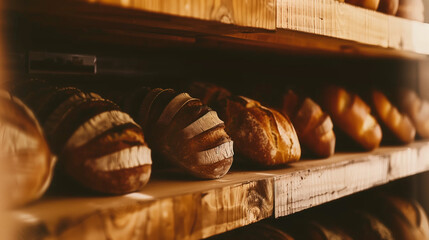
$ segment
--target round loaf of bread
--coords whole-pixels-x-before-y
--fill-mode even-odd
[[[263,239],[272,240],[294,240],[291,236],[284,232],[270,225],[261,223],[257,223],[249,226],[244,227],[210,238],[212,240],[259,240]]]
[[[379,200],[375,204],[374,208],[377,215],[386,225],[391,231],[394,239],[400,240],[417,239],[429,239],[429,224],[427,216],[425,212],[417,202],[404,199],[397,197],[384,195],[377,199]]]
[[[3,164],[6,168],[6,179],[10,194],[8,197],[12,206],[19,206],[39,198],[45,192],[49,185],[52,177],[56,158],[52,155],[38,122],[31,110],[27,107],[17,98],[4,91],[0,91],[0,151],[2,155]]]
[[[421,99],[414,91],[407,89],[400,89],[397,94],[397,98],[398,106],[401,112],[405,113],[410,118],[416,129],[418,135],[423,138],[429,138],[429,102]]]
[[[188,173],[200,178],[209,179],[219,178],[225,175],[229,170],[232,164],[234,152],[233,151],[233,142],[226,132],[224,122],[218,118],[217,113],[205,105],[199,99],[191,97],[188,93],[178,93],[171,89],[159,89],[161,88],[152,89],[144,88],[139,90],[129,98],[124,101],[124,108],[141,124],[148,139],[150,147],[160,154],[171,163],[183,169]]]
[[[404,143],[409,143],[413,141],[415,136],[416,131],[408,116],[400,113],[396,107],[392,105],[392,104],[384,94],[379,91],[374,90],[372,93],[372,104],[374,107],[375,112],[378,118],[382,124],[386,129],[394,135],[399,142]]]
[[[382,131],[377,121],[370,113],[370,107],[357,95],[349,93],[344,89],[336,86],[332,86],[324,89],[322,93],[322,105],[331,117],[335,125],[348,136],[361,146],[364,150],[371,150],[378,147],[382,138]]]
[[[49,142],[52,148],[59,156],[59,163],[62,171],[85,187],[102,193],[121,194],[139,190],[148,182],[151,171],[151,152],[146,143],[141,129],[128,114],[121,111],[117,105],[93,93],[85,93],[75,88],[58,88],[44,87],[27,95],[25,99],[35,111],[43,126]]]
[[[308,150],[313,155],[320,157],[329,157],[335,152],[335,143],[336,139],[333,130],[333,124],[330,117],[325,113],[322,110],[316,103],[309,98],[300,99],[292,90],[289,90],[283,97],[282,113],[289,116],[297,133],[298,137],[303,149]]]
[[[293,126],[289,119],[275,110],[263,106],[258,102],[245,97],[240,96],[227,99],[225,114],[226,130],[233,140],[236,151],[254,163],[264,166],[271,166],[280,165],[299,160],[301,155],[301,150],[297,135]]]
[[[361,7],[372,10],[377,10],[378,6],[379,6],[380,0],[345,0],[346,4],[347,3]]]
[[[385,13],[391,15],[396,15],[396,14],[398,10],[399,4],[399,0],[380,0],[380,2],[377,11]]]
[[[399,4],[397,13],[395,14],[399,17],[407,18],[408,19],[423,22],[424,20],[424,7],[423,0],[399,0]]]

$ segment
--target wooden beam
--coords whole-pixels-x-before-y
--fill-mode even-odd
[[[391,48],[423,54],[429,54],[429,24],[422,23],[392,16],[342,3],[335,0],[277,0],[277,28],[304,32],[319,35],[333,37],[386,48]]]

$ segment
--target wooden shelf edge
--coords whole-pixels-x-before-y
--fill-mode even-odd
[[[345,158],[345,159],[321,166],[317,165],[295,172],[276,177],[274,181],[275,208],[275,217],[280,217],[295,213],[336,199],[401,178],[413,175],[429,170],[429,144],[426,142],[419,142],[411,144],[407,147],[387,148],[382,148],[367,154],[359,154],[353,157],[337,155],[336,158]]]
[[[312,207],[397,179],[429,170],[429,141],[419,141],[406,146],[384,147],[369,153],[341,153],[324,160],[304,160],[291,164],[289,168],[261,171],[233,171],[221,179],[207,181],[155,178],[141,192],[112,197],[78,196],[48,196],[35,203],[20,209],[14,210],[12,214],[19,224],[19,235],[24,236],[32,236],[32,239],[83,239],[89,236],[93,239],[129,239],[133,238],[156,239],[172,238],[179,239],[196,239],[208,237],[259,221],[272,216],[281,217]]]
[[[354,41],[365,44],[387,48],[391,48],[399,50],[409,51],[421,54],[429,54],[429,24],[422,23],[384,14],[378,12],[357,7],[334,0],[302,0],[298,2],[293,0],[277,0],[277,28],[304,32],[319,35]]]

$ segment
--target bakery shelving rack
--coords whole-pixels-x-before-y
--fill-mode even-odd
[[[126,46],[130,48],[161,49],[176,47],[187,49],[238,49],[244,51],[258,51],[299,55],[324,55],[392,59],[398,59],[416,64],[417,78],[422,79],[427,72],[424,68],[429,50],[429,25],[386,15],[330,0],[158,0],[74,0],[60,1],[42,0],[38,1],[13,1],[6,6],[7,21],[3,21],[12,46],[20,51],[73,51],[75,46],[79,46],[78,51],[84,52],[99,43]],[[397,179],[417,174],[429,170],[429,141],[417,141],[407,146],[384,146],[372,152],[356,153],[339,153],[329,159],[300,161],[282,169],[262,170],[234,170],[220,180],[203,181],[169,178],[167,173],[155,177],[141,192],[120,196],[48,196],[35,203],[12,212],[22,235],[40,239],[193,239],[208,237],[267,218],[285,216]],[[421,87],[426,87],[425,82],[420,82]]]

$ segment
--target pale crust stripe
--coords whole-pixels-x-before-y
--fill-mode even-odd
[[[0,152],[5,153],[17,153],[21,151],[27,151],[31,149],[34,150],[39,147],[39,141],[38,139],[28,135],[23,131],[16,127],[10,124],[4,122],[0,122],[0,142],[2,143],[0,146]]]
[[[68,140],[64,148],[75,148],[80,147],[101,134],[110,129],[124,124],[131,123],[138,126],[129,115],[123,112],[115,110],[116,111],[109,111],[101,113],[93,117],[79,127],[72,135]]]
[[[88,100],[89,99],[94,98],[94,96],[87,94],[83,93],[79,93],[70,97],[54,110],[50,116],[47,119],[44,124],[44,128],[47,136],[52,136],[56,129],[62,121],[67,114],[68,113],[76,106]]]
[[[191,101],[194,101],[199,99],[193,98],[188,94],[186,93],[182,93],[180,94],[179,94],[169,102],[161,114],[158,120],[156,125],[159,126],[166,126],[170,124],[174,117],[185,104]]]
[[[206,113],[206,114],[195,121],[182,130],[185,139],[190,139],[201,133],[202,133],[220,124],[224,123],[223,121],[219,119],[217,113],[214,111],[210,111]]]
[[[325,119],[320,125],[316,127],[315,132],[316,135],[323,135],[327,133],[328,132],[332,131],[333,127],[333,124],[331,118],[327,115],[325,115]]]
[[[128,169],[145,165],[152,164],[151,155],[151,150],[146,146],[133,146],[135,147],[127,148],[122,150],[96,159],[89,160],[85,163],[97,170],[106,172],[108,171],[112,171],[124,169]]]
[[[216,163],[220,161],[228,158],[233,157],[234,153],[233,148],[233,141],[229,141],[229,142],[224,143],[214,148],[205,151],[199,152],[195,155],[198,160],[198,164],[201,165],[208,165]]]

